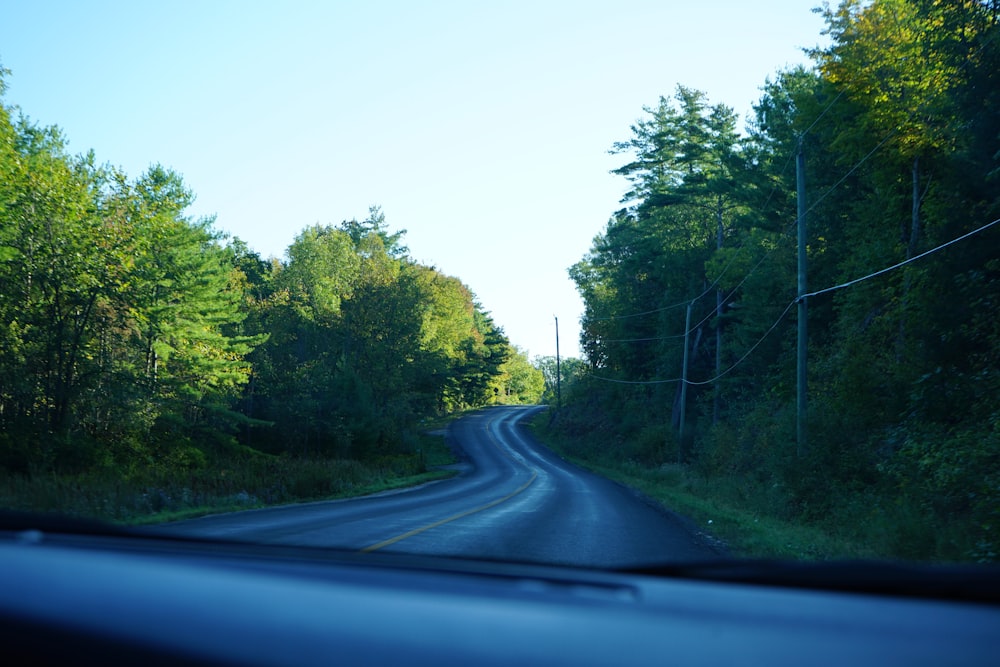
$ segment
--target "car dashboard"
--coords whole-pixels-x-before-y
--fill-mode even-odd
[[[190,540],[138,534],[65,534],[34,530],[0,532],[0,632],[6,664],[114,663],[236,665],[402,664],[421,665],[574,665],[867,664],[987,665],[1000,657],[1000,607],[995,600],[946,599],[807,588],[800,580],[793,586],[635,572],[608,572],[548,565],[518,564]]]

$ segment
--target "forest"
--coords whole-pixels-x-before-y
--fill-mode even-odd
[[[767,80],[743,132],[732,108],[710,102],[707,93],[684,85],[645,109],[628,134],[610,149],[622,159],[614,173],[627,180],[628,194],[571,274],[585,303],[581,344],[587,361],[562,380],[564,405],[554,426],[576,454],[678,479],[757,516],[811,525],[862,545],[855,555],[994,562],[1000,549],[1000,111],[1000,5],[992,0],[847,0],[822,9],[829,45],[809,52],[814,65],[780,71]],[[799,412],[797,376],[800,348],[805,357],[807,408]],[[798,220],[804,223],[804,281],[799,282]],[[806,345],[799,347],[798,320],[806,312]]]
[[[421,444],[429,419],[488,403],[537,402],[545,380],[461,281],[410,259],[401,231],[391,231],[380,208],[372,207],[366,219],[302,228],[281,259],[264,259],[238,238],[228,238],[214,229],[214,219],[193,219],[185,213],[194,196],[178,173],[155,165],[135,179],[97,160],[94,154],[70,155],[59,127],[38,127],[17,107],[0,104],[0,490],[7,508],[52,509],[122,520],[161,510],[182,510],[225,501],[268,502],[347,493],[357,484],[428,472],[428,457]]]

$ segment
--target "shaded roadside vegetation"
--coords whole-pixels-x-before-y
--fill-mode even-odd
[[[419,452],[361,459],[266,455],[250,450],[241,457],[232,456],[214,463],[181,471],[169,468],[150,468],[126,476],[113,469],[94,468],[83,472],[24,475],[10,474],[0,476],[0,506],[6,509],[67,514],[129,524],[142,524],[190,518],[210,513],[242,510],[271,505],[357,496],[447,478],[454,472],[440,468],[455,461],[442,436],[421,435]]]
[[[795,556],[863,555],[935,560],[996,561],[1000,546],[1000,226],[1000,10],[995,2],[919,0],[846,1],[824,10],[831,46],[813,52],[815,67],[781,72],[767,82],[742,135],[732,110],[685,86],[645,111],[628,138],[612,147],[632,188],[586,256],[570,271],[585,302],[581,341],[587,364],[563,378],[563,409],[553,422],[554,435],[570,453],[698,510],[705,519],[735,511],[736,522],[802,527],[822,536],[791,549]],[[806,442],[796,439],[796,156],[801,148],[804,161],[809,288],[824,292],[808,298],[809,405]],[[911,258],[913,263],[854,284],[848,283]],[[949,246],[950,241],[992,224],[974,236]]]
[[[248,506],[365,492],[433,476],[422,434],[432,418],[489,403],[535,402],[544,381],[460,280],[414,261],[377,206],[366,219],[303,228],[281,259],[264,259],[239,239],[227,239],[213,228],[213,219],[193,219],[184,213],[194,199],[179,174],[156,165],[135,179],[97,160],[93,153],[72,156],[58,127],[37,127],[17,108],[0,103],[0,495],[5,507],[55,510],[121,520],[206,507]]]
[[[553,419],[544,414],[534,420],[532,430],[539,439],[567,460],[637,490],[666,507],[692,520],[699,531],[717,541],[731,556],[804,560],[843,558],[879,558],[893,555],[882,549],[885,545],[860,542],[857,533],[838,530],[838,526],[813,524],[769,510],[765,503],[756,502],[749,497],[758,491],[751,482],[738,476],[709,475],[690,465],[667,462],[654,465],[647,461],[617,459],[615,447],[608,447],[605,438],[616,436],[610,432],[570,436],[565,420],[567,411]]]

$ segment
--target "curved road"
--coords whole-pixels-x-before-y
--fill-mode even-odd
[[[565,462],[536,441],[518,422],[541,407],[500,407],[486,409],[451,423],[448,438],[467,457],[460,476],[414,488],[351,499],[294,505],[212,516],[170,524],[164,528],[187,535],[276,543],[468,557],[578,565],[606,568],[663,562],[703,560],[718,556],[704,541],[695,537],[677,517],[654,507],[624,487]]]

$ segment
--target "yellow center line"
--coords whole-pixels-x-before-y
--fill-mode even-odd
[[[365,553],[372,552],[434,528],[485,510],[500,504],[518,495],[530,486],[537,477],[537,471],[533,469],[531,478],[521,486],[507,495],[480,506],[460,512],[448,517],[414,529],[364,548],[359,551]],[[506,457],[530,470],[524,463],[516,460],[501,448],[489,428],[495,419],[487,423],[486,433],[492,442]]]
[[[527,489],[537,477],[537,472],[533,471],[532,476],[525,484],[509,494],[478,507],[467,510],[429,524],[417,528],[359,550],[364,553],[371,552],[393,544],[431,529],[493,507],[510,499]]]

